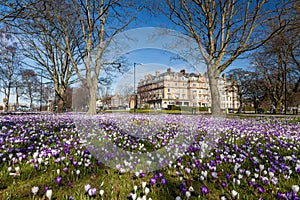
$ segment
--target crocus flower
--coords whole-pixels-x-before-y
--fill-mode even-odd
[[[187,190],[186,195],[187,198],[188,200],[191,195],[190,191],[188,191]]]
[[[227,184],[224,182],[222,182],[221,185],[223,188],[226,188]]]
[[[218,176],[217,172],[212,172],[212,177],[214,178],[218,178]]]
[[[88,190],[89,197],[90,196],[95,196],[96,194],[96,188],[92,188]]]
[[[296,195],[297,194],[299,190],[299,186],[297,185],[293,185],[292,187],[293,193],[294,191]]]
[[[238,200],[239,196],[239,193],[237,191],[233,190],[232,189],[231,195],[233,199],[237,198]]]
[[[132,200],[136,200],[137,194],[135,193],[133,194],[131,194],[131,196]]]
[[[39,187],[35,186],[33,187],[32,188],[32,192],[34,196],[36,195],[39,189]]]
[[[50,200],[51,200],[52,195],[53,191],[50,189],[49,191],[49,188],[46,192],[46,197]]]
[[[205,195],[209,193],[209,190],[207,186],[201,186],[201,191],[203,195]]]
[[[142,182],[142,188],[144,189],[147,183],[146,182]]]
[[[59,185],[62,184],[62,177],[58,176],[59,177],[55,178],[55,182]]]
[[[258,191],[259,193],[263,193],[264,192],[264,188],[260,186],[258,186]]]
[[[90,184],[86,184],[84,187],[86,194],[88,192],[91,187]]]
[[[137,186],[135,184],[134,188],[134,192],[138,191],[137,190]]]
[[[101,189],[99,192],[100,196],[102,197],[104,193],[104,190]]]
[[[150,183],[152,186],[156,183],[156,179],[155,178],[151,178],[150,181]]]

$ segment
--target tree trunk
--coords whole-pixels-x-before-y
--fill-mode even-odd
[[[18,86],[14,89],[16,89],[16,108],[20,107],[19,106],[19,97]]]
[[[239,104],[240,104],[238,109],[238,113],[242,113],[243,107],[243,98],[242,100],[243,97],[241,93],[239,95]]]
[[[96,107],[97,94],[96,96],[98,89],[98,84],[97,79],[92,79],[92,85],[91,85],[88,87],[89,91],[89,97],[88,112],[87,114],[93,115],[97,114]]]
[[[57,106],[56,112],[60,113],[64,111],[65,103],[65,89],[61,87],[60,88],[57,95],[57,92],[56,94],[56,99],[58,99]]]
[[[33,109],[33,98],[34,97],[30,96],[30,108]]]
[[[217,70],[215,66],[216,65],[211,65],[209,66],[208,67],[208,75],[210,88],[211,94],[211,98],[212,106],[211,104],[212,111],[212,115],[215,116],[220,117],[224,116],[224,114],[221,110],[220,103],[220,97],[218,87],[218,81],[220,73]]]
[[[10,95],[10,84],[9,84],[7,92],[7,100],[5,104],[5,110],[6,112],[9,111],[9,107]]]

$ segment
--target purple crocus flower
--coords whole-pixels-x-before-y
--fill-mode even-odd
[[[59,177],[55,178],[55,182],[59,185],[63,184],[62,183],[62,177],[58,176]]]
[[[156,179],[155,178],[151,178],[150,181],[150,185],[152,186],[156,183]]]
[[[263,193],[264,192],[264,188],[260,186],[258,186],[258,191],[259,193]]]
[[[209,192],[209,190],[207,186],[201,186],[201,188],[200,188],[203,195],[207,195]]]
[[[181,188],[182,195],[183,193],[185,195],[187,191],[185,187]]]
[[[167,179],[162,178],[161,180],[161,184],[164,185],[165,185],[167,181],[165,180]]]
[[[191,169],[189,168],[185,168],[185,171],[188,175],[190,173]]]
[[[227,184],[224,182],[222,182],[221,185],[223,188],[226,188]]]
[[[71,181],[70,183],[69,181],[68,186],[71,187],[73,186]]]
[[[163,174],[161,173],[159,173],[158,176],[159,178],[163,178]]]

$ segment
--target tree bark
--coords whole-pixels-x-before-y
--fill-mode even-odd
[[[10,83],[7,90],[7,97],[6,95],[7,101],[5,103],[5,111],[7,112],[9,109],[10,93],[10,86],[11,88]]]
[[[55,95],[56,96],[55,99],[57,99],[57,103],[56,101],[55,103],[57,107],[58,108],[54,111],[58,113],[64,112],[63,111],[63,110],[65,106],[65,89],[61,87],[60,86],[58,90],[56,90]]]
[[[92,86],[91,84],[88,88],[89,92],[89,99],[88,110],[87,114],[93,115],[97,114],[96,108],[97,94],[98,89],[98,85],[97,78],[96,80],[95,78],[91,80]]]
[[[16,97],[16,108],[19,107],[19,95],[18,86],[16,86],[15,90],[16,88],[16,95],[15,93]]]
[[[212,115],[217,117],[221,117],[225,115],[224,114],[221,109],[220,106],[220,97],[218,87],[218,81],[220,73],[218,72],[217,67],[213,64],[209,66],[208,67],[208,75],[210,88],[211,94],[211,98],[212,106],[211,104],[212,110]]]

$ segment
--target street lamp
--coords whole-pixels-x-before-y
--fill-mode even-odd
[[[134,107],[134,112],[136,112],[137,106],[137,93],[135,87],[136,89],[136,65],[144,65],[140,63],[134,63],[134,94],[135,98],[134,102],[135,100]]]
[[[287,114],[286,110],[287,112],[287,67],[285,62],[284,67],[284,100],[285,98],[284,103],[284,113],[285,115]]]
[[[42,83],[43,69],[41,69],[41,74],[40,87],[40,111],[42,111],[42,101],[43,89],[42,84],[44,83]]]

